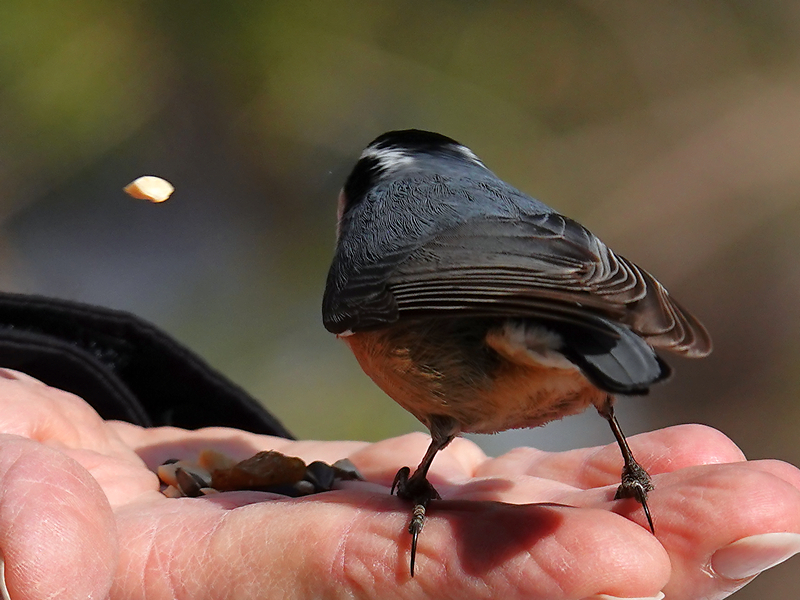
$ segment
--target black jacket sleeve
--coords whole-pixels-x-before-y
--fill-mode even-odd
[[[250,395],[216,371],[196,355],[153,325],[129,313],[46,297],[0,293],[0,366],[24,372],[50,385],[76,394],[93,406],[103,418],[123,420],[143,426],[169,425],[192,429],[208,426],[227,426],[263,434],[292,438],[287,429]]]

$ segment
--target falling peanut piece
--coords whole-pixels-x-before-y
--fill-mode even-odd
[[[143,176],[138,178],[122,189],[133,198],[148,200],[155,203],[165,202],[174,191],[174,186],[167,181],[159,177],[153,176]]]

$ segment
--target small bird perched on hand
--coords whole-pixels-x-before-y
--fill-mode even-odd
[[[583,226],[500,180],[468,148],[441,134],[417,130],[387,132],[366,146],[339,195],[337,244],[323,299],[324,327],[346,341],[369,378],[429,429],[433,441],[413,475],[407,466],[398,472],[391,491],[413,502],[411,568],[413,577],[417,542],[428,503],[440,497],[426,477],[435,455],[461,432],[484,433],[537,426],[580,412],[592,404],[609,423],[622,452],[624,467],[616,498],[635,498],[643,507],[651,532],[654,528],[646,497],[653,487],[646,471],[636,462],[613,413],[614,394],[641,395],[670,375],[670,367],[654,352],[655,347],[690,357],[705,357],[711,350],[711,341],[703,325],[670,297],[666,289],[650,274],[614,252]]]

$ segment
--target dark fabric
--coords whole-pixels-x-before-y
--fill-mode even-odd
[[[22,371],[50,385],[76,394],[93,406],[103,418],[123,420],[143,426],[169,425],[192,429],[208,426],[229,426],[253,432],[292,438],[288,430],[252,397],[212,368],[196,355],[151,324],[129,313],[45,297],[0,293],[0,366]]]

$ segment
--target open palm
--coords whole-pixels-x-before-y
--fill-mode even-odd
[[[435,460],[430,478],[444,499],[431,505],[419,545],[416,577],[408,577],[409,536],[406,532],[410,506],[387,493],[398,467],[414,464],[426,449],[427,436],[413,434],[372,444],[360,442],[295,442],[223,428],[188,431],[172,428],[145,429],[121,422],[105,422],[83,401],[16,372],[0,371],[0,542],[10,598],[182,598],[482,598],[572,600],[605,595],[623,598],[659,597],[662,590],[669,599],[723,598],[748,582],[756,573],[800,550],[800,470],[778,461],[746,462],[738,448],[722,434],[702,426],[674,427],[630,438],[636,456],[654,477],[656,489],[649,497],[657,534],[651,536],[638,503],[612,500],[622,464],[616,445],[553,454],[522,447],[496,459],[487,458],[473,443],[458,439]],[[240,459],[269,448],[310,461],[350,457],[368,481],[342,483],[341,490],[294,499],[256,492],[228,492],[200,498],[164,498],[151,468],[172,457],[191,459],[204,448],[214,448]]]

